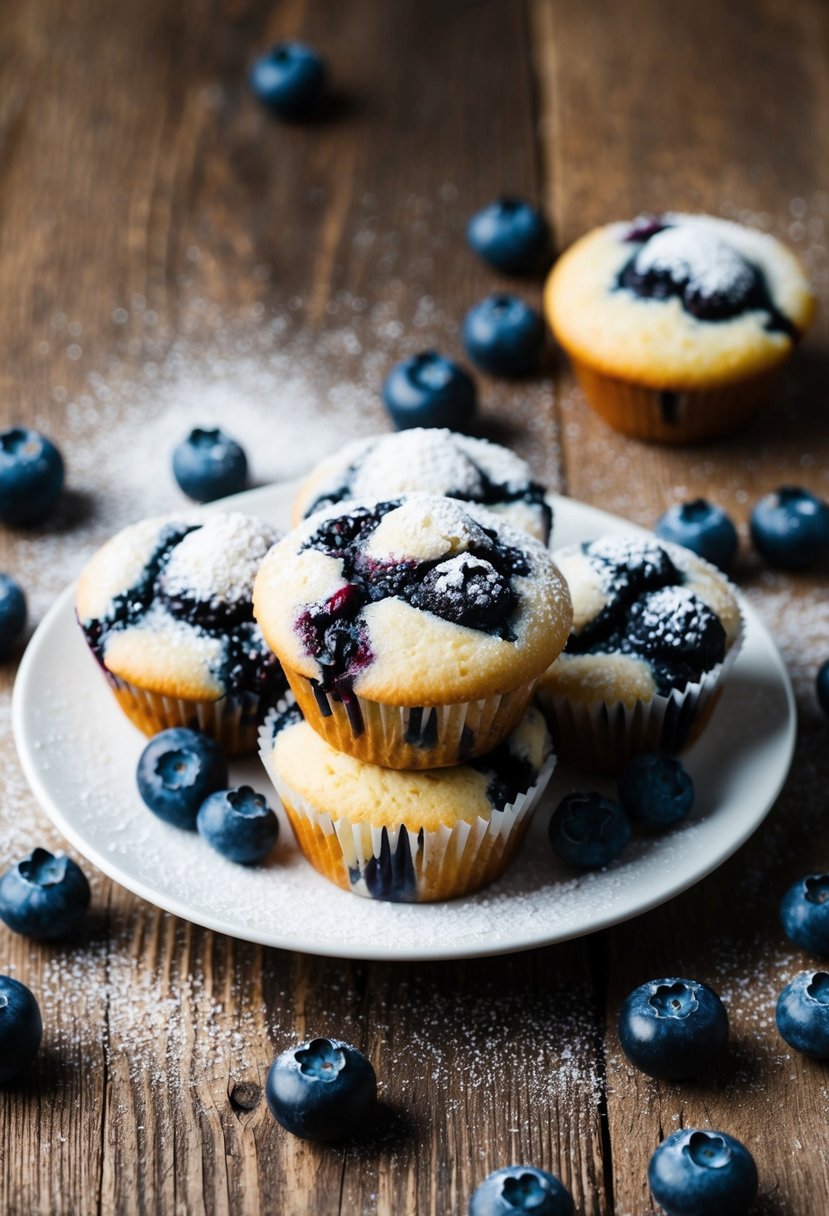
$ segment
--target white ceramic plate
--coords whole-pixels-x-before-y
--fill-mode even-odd
[[[556,863],[545,838],[550,810],[566,790],[586,781],[559,770],[540,806],[520,856],[500,883],[472,897],[437,905],[400,905],[372,901],[341,891],[316,874],[297,849],[283,815],[279,846],[266,867],[247,869],[222,859],[200,837],[163,824],[144,807],[135,788],[135,767],[145,739],[118,710],[74,619],[73,588],[67,588],[40,624],[21,663],[13,698],[14,733],[23,767],[40,804],[66,838],[107,875],[161,908],[214,930],[263,944],[334,956],[394,960],[469,957],[539,946],[579,936],[634,916],[671,898],[712,871],[744,842],[766,815],[786,778],[794,745],[796,718],[790,682],[777,649],[755,612],[743,600],[746,640],[709,727],[685,759],[698,791],[691,820],[673,833],[633,842],[620,861],[602,872],[578,876]],[[556,546],[581,541],[605,532],[640,531],[625,521],[563,497],[554,502]],[[222,503],[286,526],[295,484],[281,484],[258,489]],[[246,781],[275,797],[258,759],[233,765],[233,781]],[[591,786],[612,790],[607,782],[587,780]]]

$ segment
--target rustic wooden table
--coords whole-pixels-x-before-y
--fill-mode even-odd
[[[595,223],[665,208],[706,209],[771,229],[802,253],[824,308],[783,392],[756,424],[729,443],[669,452],[615,436],[586,409],[562,359],[551,359],[546,376],[517,386],[481,380],[488,433],[514,445],[553,488],[649,525],[668,503],[704,492],[745,523],[751,503],[768,488],[795,481],[826,495],[829,442],[826,414],[828,268],[829,8],[820,0],[606,4],[599,0],[284,0],[179,0],[32,0],[4,5],[0,47],[0,409],[3,421],[39,424],[64,448],[70,490],[52,526],[0,536],[0,562],[27,585],[35,622],[104,536],[134,518],[182,501],[169,477],[169,448],[192,423],[220,419],[250,447],[259,480],[293,475],[347,437],[387,426],[376,389],[393,360],[430,344],[459,355],[458,320],[473,301],[501,285],[465,248],[464,223],[475,207],[504,191],[542,200],[561,248]],[[685,1123],[724,1127],[748,1143],[761,1169],[757,1213],[822,1214],[829,1210],[827,1069],[791,1053],[774,1032],[775,992],[808,961],[779,932],[776,904],[791,879],[828,861],[829,727],[814,703],[813,673],[829,652],[825,581],[769,572],[745,547],[737,579],[775,631],[797,686],[801,730],[791,778],[767,822],[726,866],[670,905],[584,941],[510,957],[446,965],[366,964],[269,950],[215,935],[163,913],[95,874],[91,925],[78,939],[48,947],[0,932],[0,967],[29,983],[43,1005],[45,1043],[32,1073],[0,1094],[0,1210],[12,1213],[376,1213],[463,1214],[472,1188],[494,1166],[532,1161],[561,1175],[583,1214],[652,1212],[645,1166],[659,1139]],[[261,1098],[267,1067],[285,1043],[310,1033],[337,1033],[371,1056],[396,1119],[393,1134],[371,1148],[318,1149],[280,1132]],[[734,1042],[724,1069],[706,1084],[661,1085],[633,1072],[620,1055],[614,1024],[623,995],[646,977],[672,972],[708,979],[727,999]],[[245,88],[245,67],[255,51],[283,35],[303,35],[329,55],[340,96],[326,121],[286,126],[261,113]],[[38,843],[61,844],[23,782],[9,729],[10,666],[3,673],[2,863]]]

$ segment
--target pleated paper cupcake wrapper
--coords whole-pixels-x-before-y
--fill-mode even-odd
[[[492,882],[502,874],[521,843],[534,810],[555,768],[555,756],[549,757],[532,787],[502,810],[493,810],[491,816],[427,831],[400,826],[388,828],[336,818],[312,805],[304,796],[284,782],[272,763],[272,735],[265,726],[261,733],[261,758],[288,816],[303,854],[319,873],[339,887],[365,897],[398,902],[432,902],[460,897]]]
[[[538,696],[549,721],[559,759],[578,767],[612,773],[620,770],[633,756],[648,752],[677,753],[692,745],[702,732],[715,708],[724,684],[741,648],[744,628],[741,620],[738,633],[722,662],[696,682],[667,695],[657,694],[649,701],[637,701],[632,708],[620,703],[578,702],[542,687]]]
[[[404,707],[379,703],[351,693],[341,700],[323,691],[316,682],[287,669],[285,673],[306,720],[334,749],[370,763],[397,769],[417,769],[453,766],[491,751],[511,733],[521,719],[537,686],[537,679],[511,692],[464,703],[422,707]]]
[[[258,720],[261,698],[254,693],[246,693],[239,697],[228,695],[214,701],[199,701],[170,697],[148,691],[128,682],[108,671],[103,672],[124,713],[145,734],[150,736],[170,727],[184,727],[201,730],[216,740],[229,757],[255,753],[258,741]]]

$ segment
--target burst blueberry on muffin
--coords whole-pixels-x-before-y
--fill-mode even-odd
[[[257,728],[265,711],[287,688],[279,664],[266,645],[252,615],[252,586],[257,567],[279,535],[266,523],[238,514],[193,514],[144,520],[119,532],[94,555],[80,576],[75,609],[88,643],[125,713],[147,735],[172,726],[196,726],[216,738],[231,755],[255,749]]]
[[[509,523],[546,543],[549,539],[552,525],[552,511],[543,486],[533,478],[528,464],[508,449],[496,444],[443,429],[419,428],[357,440],[317,465],[300,488],[294,508],[294,523],[325,507],[351,499],[383,499],[419,491],[484,505]]]
[[[312,516],[274,547],[263,563],[254,586],[254,611],[266,640],[278,656],[307,721],[337,749],[373,763],[396,768],[422,768],[456,764],[493,749],[518,724],[540,676],[562,649],[570,629],[571,611],[568,591],[545,546],[480,507],[437,496],[417,494],[400,499],[339,504]]]
[[[767,396],[781,368],[813,318],[815,301],[797,257],[772,236],[711,216],[668,213],[654,218],[604,226],[579,239],[556,263],[545,289],[546,312],[555,336],[569,356],[590,404],[614,427],[632,436],[664,442],[685,442],[715,437],[737,429]]]
[[[519,845],[554,766],[550,740],[542,714],[532,705],[514,730],[493,752],[460,766],[411,772],[379,767],[334,750],[302,718],[299,708],[295,705],[272,711],[261,731],[261,757],[289,817],[302,852],[320,873],[342,888],[371,898],[405,902],[419,902],[456,898],[493,881],[503,872]]]

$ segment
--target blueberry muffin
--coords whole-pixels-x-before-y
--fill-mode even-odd
[[[252,586],[257,567],[279,535],[267,524],[240,514],[192,514],[146,520],[122,530],[95,554],[80,576],[76,599],[77,616],[87,641],[125,714],[147,735],[178,725],[197,727],[216,738],[231,755],[255,751],[258,726],[267,710],[287,689],[278,661],[265,643],[252,615]]]
[[[428,768],[456,764],[491,750],[512,731],[523,714],[540,676],[562,649],[570,630],[571,612],[568,591],[545,546],[478,506],[439,496],[417,494],[392,500],[338,504],[310,517],[273,548],[263,563],[254,586],[254,614],[266,639],[279,658],[308,723],[334,747],[371,763],[397,768]]]
[[[772,236],[711,216],[669,213],[656,217],[601,227],[581,238],[557,262],[545,288],[545,308],[552,331],[569,356],[589,403],[613,427],[637,438],[672,443],[709,439],[736,430],[767,396],[782,367],[814,317],[815,300],[796,256]]]
[[[544,487],[534,480],[526,462],[503,446],[443,429],[416,428],[354,441],[318,465],[301,486],[294,507],[295,524],[320,509],[346,500],[363,499],[379,500],[419,491],[484,505],[514,526],[523,530],[545,543],[549,542],[553,514]]]
[[[514,730],[494,751],[460,766],[407,772],[372,765],[333,749],[304,721],[297,705],[272,711],[261,731],[261,757],[288,815],[303,853],[318,871],[340,887],[371,898],[403,902],[421,902],[448,899],[467,894],[497,879],[516,852],[554,766],[549,735],[542,714],[532,705]]]
[[[550,720],[559,756],[582,766],[611,770],[620,768],[631,756],[643,752],[678,752],[696,739],[714,708],[724,677],[739,651],[742,629],[740,610],[730,586],[716,568],[682,547],[653,539],[613,535],[558,551],[555,557],[570,587],[574,614],[572,631],[563,652],[541,680],[540,698]]]

